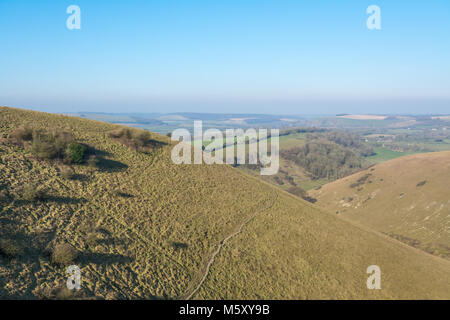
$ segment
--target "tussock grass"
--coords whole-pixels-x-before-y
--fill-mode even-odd
[[[64,266],[68,266],[75,263],[76,258],[78,257],[78,253],[76,249],[69,244],[65,243],[63,244],[57,244],[53,249],[51,257],[51,260],[53,264]]]

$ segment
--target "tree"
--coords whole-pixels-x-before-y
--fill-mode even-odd
[[[86,151],[86,148],[82,145],[78,143],[74,142],[72,142],[67,145],[66,152],[65,151],[66,158],[69,163],[73,163],[78,164],[82,163],[84,159]]]

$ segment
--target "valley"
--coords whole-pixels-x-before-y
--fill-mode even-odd
[[[1,107],[0,112],[0,207],[1,234],[0,263],[0,294],[3,298],[40,299],[253,299],[448,299],[450,262],[438,256],[434,256],[335,215],[257,178],[229,165],[174,165],[170,159],[172,145],[168,137],[120,126],[86,119]],[[70,133],[73,142],[84,146],[87,153],[80,163],[71,163],[47,153],[37,153],[37,145],[36,135],[18,145],[11,137],[41,129],[41,144],[47,136],[42,132],[54,132],[53,137],[60,137]],[[79,265],[82,277],[82,290],[74,293],[65,289],[67,263]],[[366,289],[367,266],[377,264],[383,272],[383,290]],[[435,178],[430,177],[422,188],[433,187]],[[28,186],[39,186],[39,193],[30,191]],[[68,166],[74,175],[65,175]],[[438,203],[429,210],[440,209]],[[430,217],[430,223],[436,223],[435,218]]]

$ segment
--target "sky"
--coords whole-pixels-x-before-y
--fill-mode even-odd
[[[141,0],[98,0],[44,1],[0,0],[0,104],[50,112],[95,111],[100,112],[189,112],[228,113],[311,114],[355,113],[426,114],[450,113],[450,0],[409,1],[355,0]],[[81,11],[81,29],[68,30],[66,22],[70,15],[65,11],[69,5],[78,5]],[[366,11],[370,5],[377,5],[381,11],[381,30],[368,30],[366,23],[370,15]]]

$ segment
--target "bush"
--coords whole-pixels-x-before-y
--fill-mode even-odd
[[[44,300],[77,300],[81,299],[85,300],[87,299],[91,299],[83,289],[79,290],[71,290],[64,286],[54,288],[48,287],[38,287],[33,290],[33,294],[37,299]]]
[[[9,195],[7,191],[8,190],[0,190],[0,202],[4,202],[8,201],[9,197]]]
[[[292,194],[302,198],[302,199],[307,201],[311,203],[314,203],[318,200],[314,198],[313,198],[308,195],[306,191],[298,187],[290,187],[287,191]]]
[[[422,187],[423,186],[428,182],[425,180],[420,182],[415,186],[417,187]]]
[[[54,147],[56,151],[58,159],[59,158],[64,158],[65,154],[65,151],[67,147],[70,143],[75,141],[75,140],[72,134],[67,132],[58,132],[60,133],[55,133],[51,136],[51,140]]]
[[[23,145],[24,141],[31,141],[33,138],[33,130],[27,126],[23,126],[15,129],[11,132],[10,137],[15,143]]]
[[[69,163],[73,163],[78,164],[82,163],[84,159],[86,151],[86,148],[82,145],[78,143],[74,142],[70,142],[72,143],[69,143],[66,149],[65,154],[66,158]]]
[[[97,167],[99,163],[99,159],[94,155],[91,155],[88,160],[87,163],[89,167],[95,168]]]
[[[64,167],[61,171],[61,177],[63,177],[65,179],[70,180],[75,178],[75,171],[70,167]]]
[[[152,139],[151,133],[147,131],[141,131],[125,128],[113,131],[109,133],[110,138],[114,139],[118,141],[122,144],[135,151],[151,151],[155,148],[160,147],[163,143]]]
[[[43,186],[39,186],[35,184],[29,184],[24,186],[23,190],[22,197],[23,200],[32,201],[42,201],[46,199],[48,195],[47,196],[47,191]]]
[[[32,154],[39,159],[47,160],[56,158],[61,159],[67,158],[67,162],[72,163],[79,163],[83,161],[85,150],[83,146],[75,142],[74,136],[69,132],[54,130],[50,132],[42,130],[38,130],[23,126],[24,127],[19,127],[13,130],[9,136],[10,141],[19,145],[25,146],[25,142],[30,142]]]
[[[67,132],[54,132],[49,134],[44,132],[35,130],[33,133],[32,144],[31,149],[32,153],[40,159],[64,158],[67,146],[74,142],[74,138],[72,134]]]
[[[10,239],[2,239],[4,240],[0,240],[0,253],[5,256],[9,258],[15,258],[19,256],[23,253],[23,251],[19,244],[14,240]]]
[[[98,243],[98,235],[94,232],[90,233],[86,236],[86,243],[89,247],[94,248]]]
[[[78,256],[78,251],[69,244],[65,243],[66,244],[59,244],[54,247],[51,258],[52,263],[59,265],[66,266],[73,264],[75,260]]]
[[[37,158],[42,159],[52,159],[56,157],[57,155],[57,151],[54,145],[46,141],[42,141],[40,137],[36,137],[33,139],[31,151]]]
[[[131,198],[134,196],[130,194],[119,190],[116,190],[112,193],[116,196],[119,197],[127,198]]]
[[[151,140],[151,135],[148,131],[145,131],[138,133],[135,139],[138,146],[141,147],[145,146],[149,143],[150,143],[152,139]]]

